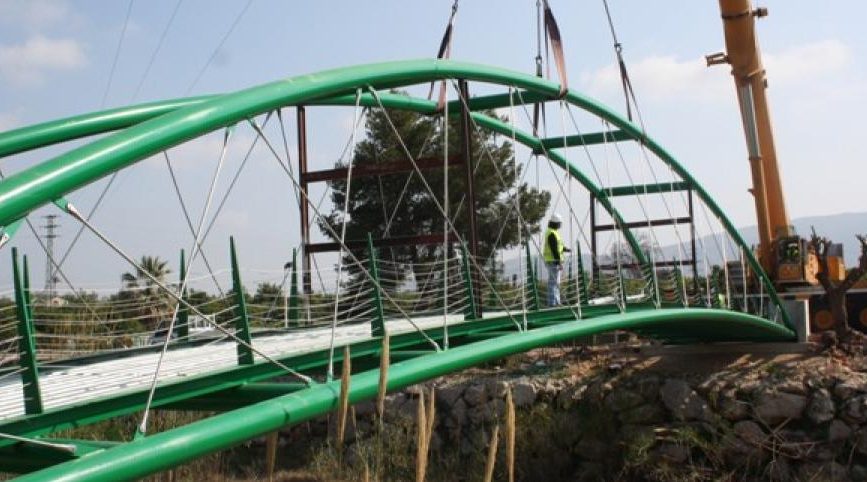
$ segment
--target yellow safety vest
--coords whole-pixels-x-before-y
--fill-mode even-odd
[[[561,262],[563,261],[564,245],[562,239],[558,230],[549,227],[546,231],[543,241],[543,257],[545,262],[548,263],[554,262],[558,260]],[[554,236],[556,240],[558,258],[555,258],[554,253],[552,253],[548,241],[550,235]]]

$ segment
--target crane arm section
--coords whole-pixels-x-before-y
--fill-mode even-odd
[[[753,185],[752,192],[755,198],[760,246],[760,259],[767,272],[774,272],[774,241],[779,238],[794,235],[787,212],[778,165],[766,93],[767,85],[766,76],[755,31],[755,18],[766,15],[765,9],[753,10],[750,0],[719,0],[725,33],[726,55],[708,56],[708,64],[728,62],[731,66],[735,81],[750,159]]]

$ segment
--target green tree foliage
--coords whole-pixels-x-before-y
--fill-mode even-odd
[[[119,294],[119,298],[137,302],[130,305],[129,315],[138,314],[139,320],[147,330],[155,329],[171,315],[171,299],[148,274],[161,283],[165,284],[167,275],[172,271],[168,268],[168,262],[156,256],[148,256],[144,255],[139,261],[137,269],[133,272],[126,272],[121,275],[121,280],[123,284],[123,289]]]
[[[486,257],[496,250],[515,246],[518,242],[520,222],[514,208],[516,191],[519,192],[525,234],[538,232],[540,219],[544,216],[550,201],[550,194],[520,183],[522,168],[514,165],[511,148],[507,140],[471,125],[475,182],[480,255]],[[430,193],[415,172],[354,178],[351,183],[346,240],[364,240],[369,232],[375,238],[442,233],[444,218],[433,199],[443,201],[444,171],[440,168],[424,170],[424,177],[435,193]],[[353,166],[373,166],[409,161],[388,120],[392,120],[401,138],[415,159],[442,159],[445,141],[441,117],[430,117],[407,111],[373,109],[367,113],[365,138],[357,143]],[[449,196],[449,213],[462,239],[469,240],[466,193],[466,178],[463,164],[450,168],[448,174]],[[441,254],[442,244],[425,246],[406,246],[382,250],[381,255],[401,265],[431,261]],[[333,210],[326,218],[337,234],[346,215],[344,211],[346,182],[342,180],[331,183]],[[448,143],[449,158],[459,158],[461,151],[460,119],[453,115],[449,122]],[[398,270],[392,275],[399,280],[409,273]],[[360,249],[355,255],[362,257],[367,255]],[[320,228],[331,237],[320,221]]]

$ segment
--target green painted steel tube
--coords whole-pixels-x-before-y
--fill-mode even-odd
[[[78,148],[10,177],[0,184],[0,225],[6,225],[36,208],[126,166],[198,136],[280,107],[313,102],[350,93],[359,86],[370,85],[378,89],[385,89],[440,79],[454,78],[511,85],[554,98],[559,95],[560,85],[541,78],[493,67],[446,60],[427,59],[363,65],[326,71],[274,82],[214,98],[208,98],[196,104],[178,109],[128,128],[123,131]],[[564,98],[567,102],[604,119],[638,141],[692,185],[696,192],[744,252],[749,265],[758,275],[777,308],[782,305],[773,285],[732,223],[699,183],[659,144],[647,136],[641,128],[600,103],[571,90]],[[785,311],[780,308],[784,324],[792,326]]]
[[[526,264],[527,274],[526,272],[527,280],[525,286],[529,285],[530,295],[530,310],[539,310],[541,306],[539,298],[539,294],[537,277],[532,265],[532,260],[528,243],[526,241],[524,244],[526,260]]]
[[[385,317],[382,299],[381,287],[378,267],[377,252],[374,246],[371,233],[368,233],[367,240],[367,249],[370,262],[370,273],[374,283],[372,291],[373,301],[375,309],[371,325],[372,337],[378,337],[384,336],[386,332],[384,321]]]
[[[336,380],[177,428],[153,435],[76,460],[23,476],[21,482],[46,481],[68,482],[79,481],[110,481],[131,480],[174,467],[204,455],[228,448],[249,439],[326,414],[337,407],[341,381]],[[744,313],[705,309],[660,309],[597,319],[581,320],[504,336],[393,364],[389,367],[388,390],[395,390],[506,356],[584,336],[620,329],[664,328],[699,337],[704,332],[716,330],[724,333],[733,327],[746,334],[776,333],[780,340],[791,340],[792,334],[786,328]],[[350,385],[349,399],[352,404],[372,399],[377,395],[379,376],[378,369],[353,375]]]
[[[18,338],[19,366],[22,370],[21,376],[25,413],[30,414],[36,414],[44,412],[39,381],[36,352],[28,290],[19,268],[17,248],[13,247],[11,252],[13,267],[13,279],[17,318]],[[25,262],[24,270],[26,274],[27,267]]]
[[[189,334],[189,308],[182,302],[178,308],[177,326],[175,328],[178,338],[184,340],[188,338]],[[179,286],[184,284],[187,276],[186,271],[185,252],[182,248],[180,252],[179,273]],[[184,288],[179,295],[183,301],[187,299],[187,289],[185,285]]]
[[[476,303],[476,298],[473,283],[473,279],[466,246],[462,242],[461,246],[462,268],[463,280],[465,291],[465,295],[468,299],[468,303],[465,309],[464,316],[464,320],[477,318],[479,312]]]
[[[666,182],[666,183],[626,186],[620,186],[601,189],[606,195],[611,197],[624,196],[632,196],[650,194],[668,193],[678,191],[684,191],[689,189],[688,183],[684,182]]]
[[[113,131],[138,124],[169,112],[203,102],[214,96],[205,96],[163,101],[113,109],[56,120],[24,127],[0,133],[0,158],[39,148]]]
[[[243,285],[242,285],[234,238],[230,236],[230,259],[232,272],[233,288],[236,299],[235,317],[236,333],[237,337],[247,345],[237,343],[238,364],[242,365],[251,365],[255,362],[251,348],[252,344],[249,323],[249,319]]]
[[[608,143],[633,140],[633,137],[623,131],[612,131],[608,132],[599,132],[584,134],[568,135],[564,137],[554,137],[541,139],[541,145],[547,150],[568,147],[573,147],[594,145]],[[541,147],[537,153],[544,151]]]

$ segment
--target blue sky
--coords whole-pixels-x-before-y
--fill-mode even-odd
[[[230,91],[277,79],[340,66],[434,56],[451,6],[451,1],[333,1],[311,2],[268,0],[238,0],[183,0],[146,77],[145,70],[178,0],[134,0],[110,87],[108,81],[129,4],[126,0],[107,1],[39,0],[0,0],[0,130],[133,102]],[[854,0],[833,2],[833,8],[817,8],[815,2],[804,0],[763,0],[771,15],[758,25],[770,86],[770,99],[785,190],[791,217],[865,210],[863,199],[867,154],[859,119],[867,106],[867,43],[860,20],[867,17],[867,3]],[[680,159],[717,198],[737,225],[754,225],[748,163],[731,78],[726,67],[705,68],[703,55],[724,49],[717,0],[609,0],[649,132]],[[280,266],[288,256],[287,247],[297,243],[297,218],[287,186],[272,182],[277,172],[265,170],[238,185],[237,202],[227,205],[227,217],[217,227],[207,253],[220,266],[226,266],[226,238],[231,232],[239,236],[243,261],[265,270]],[[149,162],[119,180],[96,221],[135,255],[155,253],[170,259],[190,238],[170,231],[162,213],[177,206],[159,161]],[[458,13],[452,57],[532,73],[535,50],[535,0],[463,0]],[[564,36],[571,86],[620,109],[623,104],[601,0],[572,1],[550,0]],[[348,135],[352,111],[316,114],[310,152],[314,165],[325,169],[336,159]],[[94,240],[85,238],[70,260],[68,271],[87,282],[115,283],[124,266]],[[191,192],[210,176],[212,164],[179,163],[178,171]],[[2,161],[10,173],[62,150],[56,149]],[[22,231],[16,242],[41,261],[33,236]],[[186,157],[197,158],[200,149],[213,155],[218,139],[200,148],[190,147]],[[64,218],[60,246],[69,241],[75,223]],[[98,189],[79,194],[81,206],[88,206]],[[214,50],[243,10],[243,15],[220,49]],[[151,182],[160,184],[163,193],[154,198]],[[264,237],[275,241],[254,247]],[[0,272],[0,285],[9,275]]]

